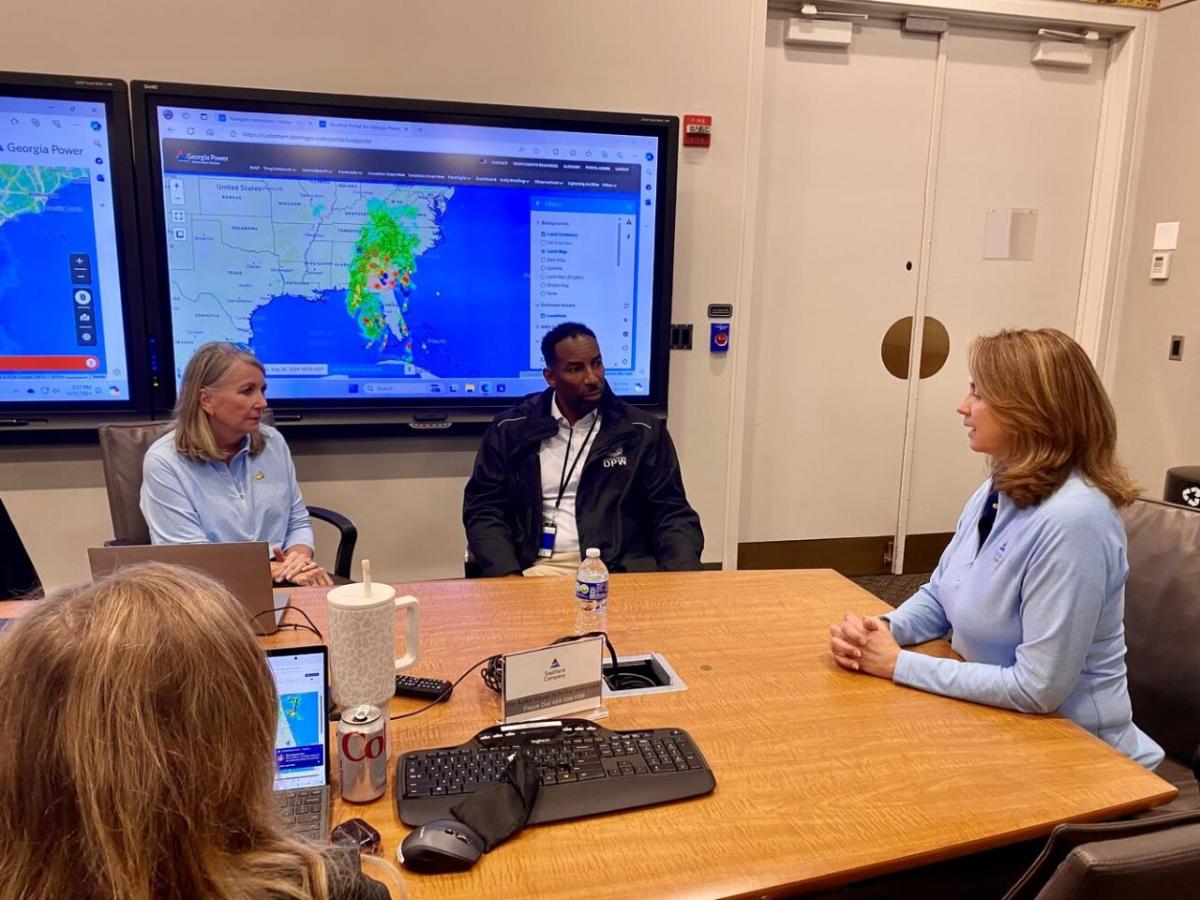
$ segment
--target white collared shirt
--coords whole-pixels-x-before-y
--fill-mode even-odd
[[[578,420],[573,428],[557,406],[556,395],[552,395],[550,414],[558,423],[558,432],[541,442],[539,453],[542,485],[543,521],[555,523],[557,529],[554,547],[554,554],[580,552],[578,529],[576,518],[576,497],[581,474],[591,448],[600,430],[599,410],[595,409]],[[556,513],[555,505],[564,471],[564,462],[570,475],[563,489],[562,497]],[[570,457],[566,456],[570,444]]]

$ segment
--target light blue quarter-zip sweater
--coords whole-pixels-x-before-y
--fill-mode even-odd
[[[1059,712],[1150,770],[1163,761],[1163,750],[1133,724],[1126,677],[1123,608],[1127,567],[1125,527],[1108,497],[1075,473],[1050,497],[1037,506],[1018,509],[1006,495],[1000,494],[995,524],[980,547],[977,524],[991,488],[990,481],[979,488],[966,505],[954,535],[930,581],[888,616],[892,635],[903,646],[942,637],[953,630],[952,647],[965,661],[938,659],[902,649],[892,679],[897,683],[960,699],[1031,713]]]

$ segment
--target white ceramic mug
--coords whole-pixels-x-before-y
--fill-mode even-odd
[[[329,627],[329,649],[332,678],[331,689],[335,704],[343,709],[362,704],[376,705],[387,715],[388,701],[395,693],[395,673],[414,664],[419,655],[420,609],[417,599],[411,596],[396,597],[394,589],[386,584],[372,583],[369,594],[364,584],[348,584],[331,589],[327,596]],[[394,657],[396,642],[396,612],[399,608],[404,610],[406,655],[398,659]]]

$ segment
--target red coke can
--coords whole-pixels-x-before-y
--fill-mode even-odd
[[[338,726],[339,772],[342,798],[348,802],[363,803],[375,800],[385,793],[387,784],[388,754],[386,721],[378,707],[371,705],[359,705],[343,711]]]

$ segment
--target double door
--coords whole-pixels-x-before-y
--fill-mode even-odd
[[[1032,33],[954,24],[942,35],[905,34],[898,22],[873,19],[855,26],[853,44],[845,49],[785,45],[786,15],[771,13],[767,23],[755,286],[739,539],[741,564],[826,565],[857,571],[921,571],[931,564],[969,494],[987,475],[986,460],[969,451],[955,406],[965,391],[967,348],[972,337],[1007,327],[1056,327],[1072,334],[1076,329],[1105,78],[1106,42],[1088,44],[1093,63],[1086,69],[1048,69],[1031,64]],[[906,546],[909,556],[885,563],[885,549]]]

